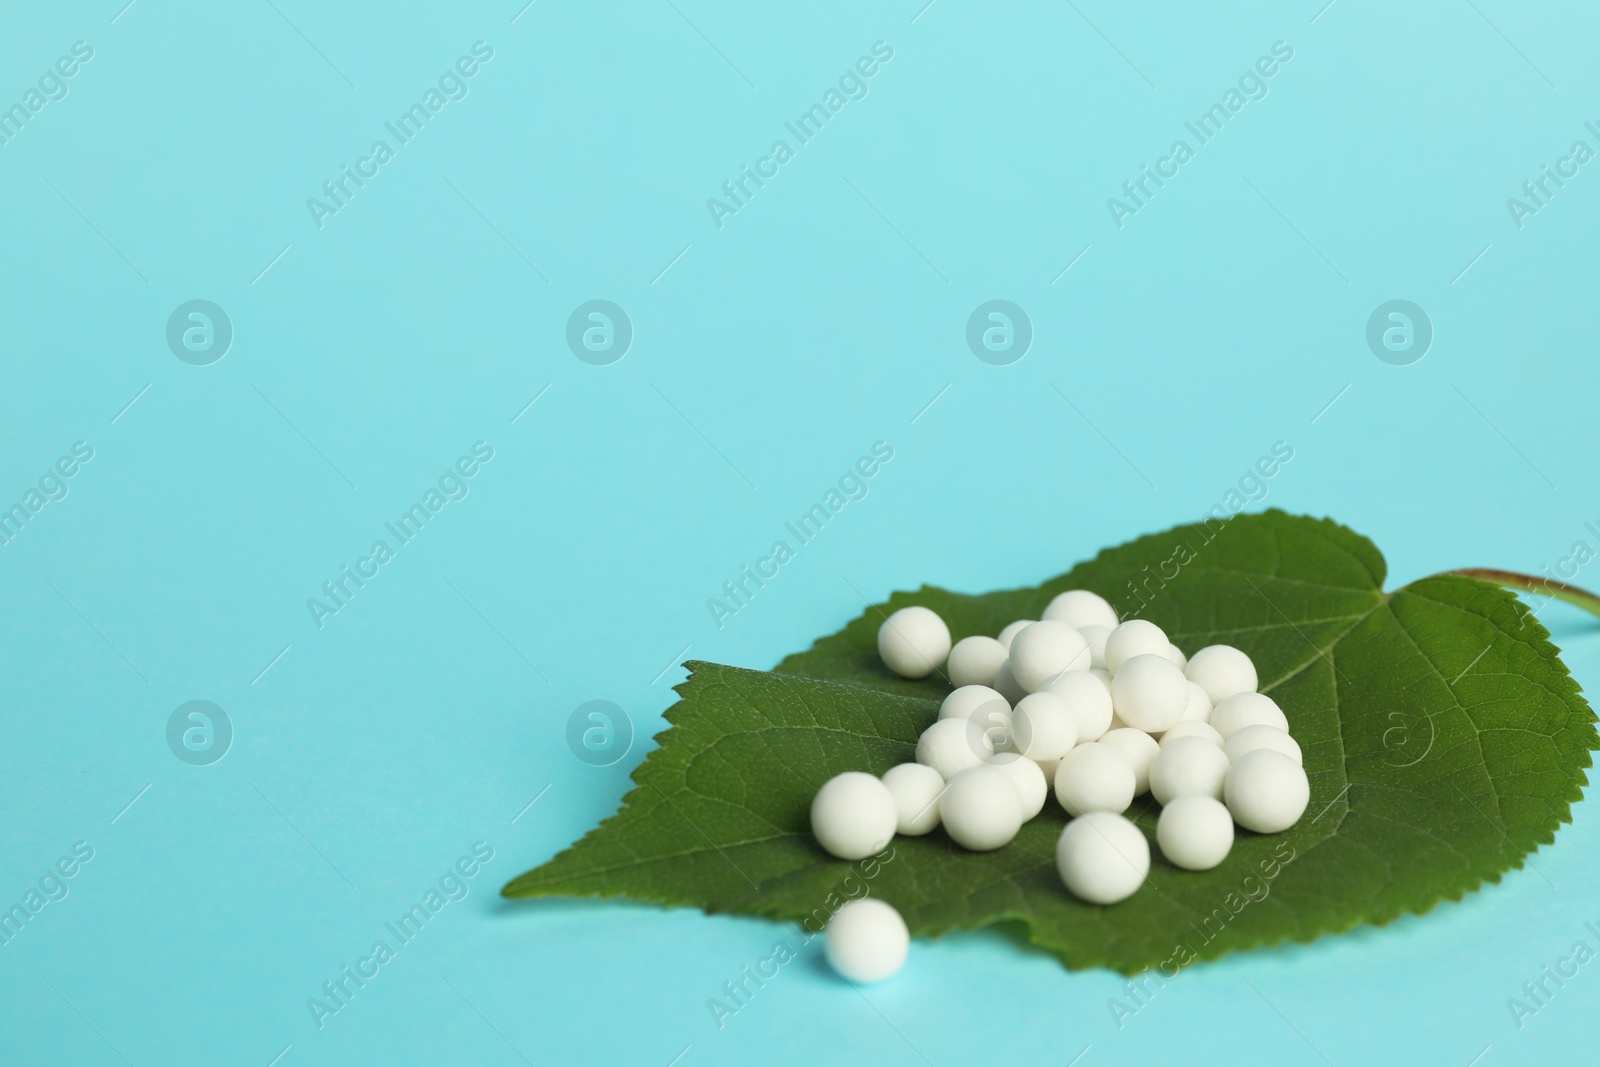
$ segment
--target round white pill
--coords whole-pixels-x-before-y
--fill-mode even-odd
[[[994,752],[1015,751],[1013,716],[1000,702],[989,702],[974,711],[968,719],[978,725],[988,739]]]
[[[1132,895],[1143,883],[1149,872],[1150,852],[1148,843],[1137,827],[1122,815],[1109,812],[1093,812],[1069,821],[1058,841],[1056,855],[1058,871],[1067,889],[1085,902],[1106,905],[1121,901]]]
[[[1159,733],[1177,724],[1182,718],[1188,704],[1189,694],[1186,680],[1181,670],[1164,656],[1156,654],[1141,654],[1127,659],[1113,677],[1111,683],[1111,693],[1114,710],[1119,718],[1130,726],[1151,733]]]
[[[1107,668],[1114,674],[1119,670],[1124,662],[1137,655],[1150,654],[1165,657],[1170,642],[1160,627],[1146,620],[1135,619],[1120,624],[1108,635],[1105,648],[1105,660]]]
[[[1113,705],[1108,684],[1092,671],[1064,671],[1050,679],[1040,691],[1058,696],[1064,699],[1078,721],[1077,743],[1096,740],[1109,729],[1113,715]]]
[[[900,971],[907,957],[909,944],[908,928],[896,909],[881,900],[867,897],[845,903],[830,920],[824,934],[825,956],[835,971],[850,981],[861,983],[874,983],[888,979]]]
[[[1048,691],[1041,691],[1022,698],[1012,713],[1012,729],[1016,751],[1032,759],[1061,759],[1079,742],[1077,717],[1067,699]]]
[[[1230,760],[1237,761],[1249,752],[1264,749],[1275,750],[1294,760],[1296,764],[1303,764],[1303,756],[1300,746],[1289,734],[1270,725],[1257,724],[1240,728],[1224,741],[1224,748]]]
[[[1029,693],[1015,680],[1009,660],[998,668],[993,687],[1013,706]]]
[[[974,712],[988,705],[1000,703],[1009,711],[1011,706],[997,690],[984,685],[970,684],[955,689],[945,697],[940,706],[939,719],[958,718],[970,718]]]
[[[993,742],[980,724],[971,719],[942,719],[932,724],[920,737],[916,749],[916,762],[932,767],[947,782],[961,771],[979,766],[994,753]]]
[[[1135,794],[1135,774],[1126,757],[1117,748],[1098,742],[1090,742],[1076,747],[1059,761],[1054,778],[1054,790],[1057,800],[1068,813],[1075,816],[1094,811],[1123,812],[1129,807]]]
[[[1087,643],[1074,628],[1064,622],[1042,621],[1030,625],[1019,632],[1012,641],[1008,662],[1016,682],[1030,693],[1038,690],[1053,676],[1067,669],[1089,669],[1090,653]]]
[[[1003,847],[1015,837],[1023,822],[1023,804],[1021,796],[1007,772],[995,766],[982,765],[962,771],[950,779],[940,800],[941,819],[946,832],[960,845],[974,851],[989,851]]]
[[[1180,648],[1174,644],[1169,644],[1166,654],[1167,658],[1180,668],[1180,670],[1185,668],[1187,664],[1187,658]]]
[[[940,720],[965,717],[973,721],[987,734],[992,748],[997,752],[1010,748],[1013,728],[1010,704],[995,690],[985,686],[969,685],[951,692],[941,704]]]
[[[1208,722],[1213,709],[1213,705],[1205,690],[1195,683],[1186,681],[1188,697],[1185,709],[1181,721],[1191,721]]]
[[[955,643],[948,656],[946,671],[952,685],[958,687],[970,685],[992,686],[996,672],[1007,657],[1007,652],[997,639],[985,636],[969,636]]]
[[[1158,744],[1164,747],[1169,743],[1183,737],[1201,737],[1221,747],[1224,745],[1224,740],[1215,728],[1204,722],[1193,720],[1184,720],[1162,734]]]
[[[1062,621],[1078,629],[1088,625],[1100,626],[1110,630],[1118,625],[1117,614],[1107,600],[1088,590],[1069,590],[1054,597],[1042,614],[1042,619]]]
[[[1292,827],[1303,813],[1309,801],[1309,781],[1304,769],[1283,753],[1268,749],[1259,749],[1245,754],[1228,769],[1223,798],[1234,821],[1245,828],[1261,833],[1277,833]]]
[[[1122,754],[1135,773],[1135,797],[1149,791],[1148,777],[1149,767],[1159,749],[1159,743],[1146,732],[1130,727],[1115,727],[1107,731],[1098,742],[1110,745]]]
[[[1035,622],[1041,620],[1023,619],[1014,621],[1002,629],[997,637],[998,642],[1008,651],[1015,636],[1023,629]]]
[[[1105,669],[1105,647],[1106,641],[1111,631],[1109,627],[1090,624],[1079,629],[1080,634],[1089,645],[1091,654],[1091,669]]]
[[[1033,819],[1042,811],[1049,789],[1043,770],[1035,761],[1015,752],[998,753],[987,761],[988,765],[1000,769],[1009,777],[1021,800],[1021,813],[1023,822]]]
[[[878,631],[878,647],[881,660],[895,673],[908,679],[920,679],[932,674],[944,664],[951,650],[951,638],[948,628],[940,616],[927,607],[913,606],[897,610],[885,620]]]
[[[1266,724],[1289,733],[1288,723],[1285,715],[1272,698],[1255,692],[1244,692],[1224,699],[1216,704],[1208,721],[1226,740],[1239,730],[1251,725]]]
[[[1199,649],[1190,659],[1185,669],[1187,677],[1201,686],[1214,704],[1238,693],[1256,691],[1258,684],[1256,668],[1247,654],[1231,646],[1218,644]]]
[[[944,779],[931,767],[918,763],[906,763],[890,768],[881,779],[895,801],[897,815],[896,832],[901,835],[920,836],[929,832],[939,824],[938,798],[944,787]]]
[[[898,811],[894,797],[884,783],[872,775],[860,772],[844,772],[828,780],[819,790],[813,800],[810,811],[811,828],[818,841],[827,852],[841,859],[854,860],[863,859],[882,851],[893,837],[898,820]]]
[[[1149,773],[1150,791],[1158,802],[1164,805],[1179,797],[1193,795],[1202,795],[1220,799],[1230,760],[1221,747],[1204,737],[1178,738],[1169,744],[1161,745],[1150,766]]]
[[[1163,808],[1157,823],[1156,838],[1162,853],[1176,866],[1190,870],[1208,870],[1217,866],[1228,854],[1234,841],[1234,824],[1227,808],[1214,797],[1201,795],[1179,796]]]

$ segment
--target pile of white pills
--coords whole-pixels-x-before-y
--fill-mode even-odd
[[[924,606],[903,608],[887,618],[877,636],[883,663],[900,676],[917,680],[942,671],[954,688],[917,744],[915,762],[895,766],[880,778],[860,772],[841,773],[821,787],[811,807],[812,830],[823,848],[840,859],[860,860],[884,850],[894,835],[925,835],[940,826],[961,847],[978,852],[1003,848],[1053,797],[1070,818],[1056,846],[1056,867],[1067,890],[1085,902],[1106,906],[1128,898],[1145,882],[1151,863],[1150,843],[1124,812],[1147,791],[1162,807],[1154,837],[1163,857],[1179,868],[1208,871],[1227,858],[1237,826],[1259,833],[1280,833],[1297,823],[1309,801],[1309,782],[1285,714],[1269,696],[1259,693],[1256,668],[1246,653],[1227,645],[1210,645],[1186,657],[1157,625],[1145,620],[1120,621],[1108,601],[1088,590],[1072,590],[1054,597],[1039,620],[1017,620],[994,637],[970,636],[954,643],[942,617]],[[879,981],[896,973],[904,962],[908,937],[900,914],[883,901],[863,901],[837,913],[826,931],[827,957],[841,973],[855,981]]]

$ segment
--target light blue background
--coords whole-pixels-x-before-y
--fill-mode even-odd
[[[0,34],[0,103],[15,101],[77,39],[95,56],[0,152],[0,501],[10,504],[78,439],[96,456],[0,555],[3,796],[0,901],[10,904],[79,839],[95,857],[0,955],[0,1063],[637,1063],[1123,1063],[1214,1051],[1237,1063],[1561,1063],[1594,1049],[1600,963],[1591,963],[1519,1032],[1505,1002],[1600,920],[1600,830],[1591,800],[1526,869],[1425,917],[1192,968],[1119,1031],[1106,1008],[1119,976],[1067,970],[993,932],[916,943],[902,976],[861,996],[825,971],[815,943],[720,1031],[705,1003],[784,933],[765,922],[611,903],[504,904],[496,890],[613,812],[691,657],[764,668],[856,615],[862,603],[926,581],[972,592],[1039,581],[1111,544],[1201,516],[1278,439],[1295,448],[1265,503],[1343,520],[1384,548],[1396,583],[1458,565],[1552,568],[1600,515],[1594,446],[1596,163],[1517,229],[1504,202],[1600,119],[1596,13],[1586,5],[1459,2],[1132,7],[1110,4],[806,4],[764,11],[718,2],[377,4],[96,0],[8,10]],[[896,456],[826,531],[720,631],[704,603],[878,439]],[[496,450],[470,487],[320,631],[305,603],[479,439]],[[320,1031],[305,1004],[480,839],[495,856],[455,902]],[[495,50],[468,88],[319,231],[304,204],[479,39]],[[704,203],[880,39],[895,58],[720,231]],[[1295,58],[1121,231],[1105,203],[1280,39]],[[628,709],[638,738],[617,766],[585,766],[563,741],[571,709],[601,697]],[[225,307],[237,333],[228,356],[208,368],[180,363],[163,340],[168,314],[197,297]],[[1037,336],[1021,363],[993,368],[965,348],[967,314],[993,297],[1025,307]],[[567,315],[594,297],[626,307],[637,337],[620,363],[590,367],[565,348]],[[1390,367],[1365,347],[1366,316],[1394,297],[1423,305],[1437,334],[1421,363]],[[191,698],[220,703],[237,733],[222,762],[194,768],[165,747],[166,718]],[[1600,679],[1600,639],[1580,615],[1545,612],[1580,682]]]

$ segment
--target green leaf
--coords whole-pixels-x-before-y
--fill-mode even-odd
[[[656,749],[637,770],[621,810],[569,849],[505,886],[506,896],[612,896],[819,924],[869,874],[870,892],[898,907],[914,935],[931,936],[1008,921],[1023,923],[1031,940],[1072,967],[1107,966],[1129,974],[1287,940],[1302,941],[1432,908],[1517,868],[1569,818],[1597,742],[1594,717],[1538,620],[1512,593],[1482,580],[1442,574],[1384,593],[1385,563],[1371,542],[1334,522],[1271,512],[1151,535],[1110,550],[1039,587],[969,596],[931,587],[896,595],[768,673],[694,661]],[[1052,596],[1068,588],[1094,589],[1128,615],[1156,621],[1186,652],[1223,641],[1249,652],[1303,749],[1312,797],[1302,821],[1280,836],[1240,833],[1230,857],[1209,873],[1180,871],[1154,853],[1149,883],[1125,903],[1090,906],[1067,895],[1054,869],[1054,845],[1067,818],[1053,802],[1004,849],[967,853],[938,831],[922,838],[899,838],[870,870],[828,857],[808,833],[808,803],[824,780],[847,769],[877,773],[908,760],[948,687],[940,678],[912,682],[889,675],[876,656],[876,630],[888,611],[924,603],[946,618],[955,637],[995,633],[1014,618],[1037,618]],[[1144,796],[1129,814],[1152,839],[1158,807]]]

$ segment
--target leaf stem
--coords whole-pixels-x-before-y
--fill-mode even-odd
[[[1579,587],[1548,578],[1500,569],[1488,568],[1463,568],[1445,572],[1486,581],[1521,591],[1536,593],[1568,603],[1600,618],[1600,596]]]

